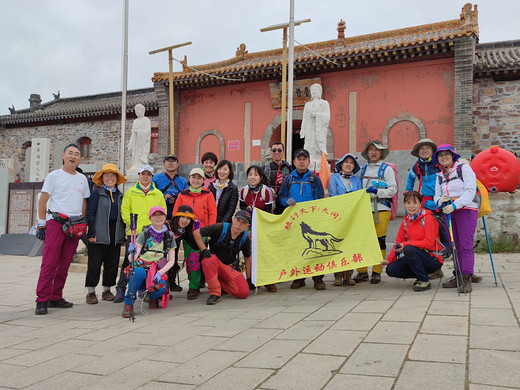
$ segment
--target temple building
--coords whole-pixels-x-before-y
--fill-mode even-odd
[[[310,99],[309,88],[317,82],[323,87],[323,97],[330,105],[330,122],[327,137],[328,160],[332,160],[348,152],[359,153],[367,141],[380,138],[392,150],[389,160],[408,168],[409,149],[421,138],[429,137],[438,143],[452,143],[465,157],[496,144],[515,152],[520,152],[520,41],[479,44],[478,7],[466,3],[457,19],[348,38],[348,25],[340,20],[332,40],[295,46],[294,67],[292,142],[293,150],[304,145],[299,135],[304,105]],[[184,58],[182,71],[173,73],[174,101],[174,147],[184,169],[200,162],[200,156],[208,150],[236,163],[239,170],[253,162],[263,162],[268,159],[270,143],[281,140],[281,102],[282,48],[251,53],[243,43],[238,46],[234,57],[205,65],[192,65]],[[53,144],[79,142],[85,150],[83,163],[98,167],[108,161],[118,163],[121,94],[113,93],[69,99],[59,98],[48,103],[31,103],[31,108],[0,117],[0,158],[15,158],[18,179],[25,180],[26,150],[33,137],[49,137]],[[129,92],[127,133],[128,142],[134,104],[143,103],[152,124],[152,158],[170,153],[169,102],[169,76],[166,71],[152,74],[153,88]]]

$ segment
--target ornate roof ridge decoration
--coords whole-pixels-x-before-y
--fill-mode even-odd
[[[30,109],[17,110],[14,114],[0,116],[0,125],[9,125],[36,122],[82,118],[109,115],[116,115],[121,113],[121,106],[120,99],[123,92],[109,92],[100,94],[66,98],[60,98],[42,104],[40,109],[36,111],[30,112]],[[153,88],[142,89],[127,91],[127,113],[134,112],[134,108],[135,104],[140,103],[144,105],[147,110],[158,110],[158,102]]]
[[[445,21],[345,38],[345,23],[341,19],[337,26],[338,34],[337,39],[312,43],[304,45],[317,53],[312,52],[301,46],[295,47],[295,69],[310,62],[325,61],[320,56],[330,59],[347,59],[354,56],[377,55],[382,52],[387,55],[386,51],[414,47],[418,45],[434,45],[438,43],[449,42],[464,36],[479,36],[477,6],[468,3],[463,6],[459,19]],[[242,43],[237,50],[235,57],[227,60],[201,65],[183,66],[183,71],[173,73],[173,78],[176,84],[186,86],[193,84],[216,84],[210,75],[219,76],[245,76],[260,73],[276,74],[280,72],[282,57],[282,48],[250,53],[246,50],[246,45]],[[156,72],[152,78],[153,82],[168,82],[168,72]],[[415,57],[411,55],[403,58]]]
[[[494,42],[476,45],[476,50],[474,62],[474,68],[476,73],[485,74],[510,73],[508,72],[519,73],[518,75],[520,78],[520,40],[512,40],[508,41]]]

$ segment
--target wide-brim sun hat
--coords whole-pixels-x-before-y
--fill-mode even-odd
[[[415,144],[411,152],[411,156],[412,155],[415,157],[419,157],[418,152],[420,147],[423,146],[430,146],[433,148],[433,152],[434,154],[437,149],[437,146],[432,140],[428,138],[423,138],[425,139],[421,139],[417,144]]]
[[[433,156],[433,158],[437,163],[438,161],[438,153],[442,151],[448,151],[452,153],[453,157],[453,162],[454,162],[458,161],[461,156],[459,155],[461,154],[456,153],[454,148],[452,145],[448,144],[445,144],[438,146],[436,151]]]
[[[360,166],[357,160],[357,157],[354,155],[350,153],[346,153],[340,160],[338,160],[335,166],[335,169],[338,173],[342,171],[342,164],[347,157],[353,158],[355,165],[354,169],[352,173],[354,174],[358,172],[360,170]]]
[[[165,209],[161,206],[155,206],[151,208],[149,212],[149,217],[150,217],[156,212],[160,212],[166,216],[167,215]]]
[[[117,180],[116,185],[119,185],[127,181],[127,180],[123,175],[121,172],[119,172],[115,164],[111,163],[107,163],[103,165],[103,167],[99,171],[95,173],[92,180],[98,187],[102,187],[104,183],[103,184],[102,175],[105,173],[115,173],[117,176]]]
[[[194,221],[196,220],[196,216],[193,214],[193,210],[190,206],[186,205],[181,205],[173,216],[173,218],[182,216],[187,217],[193,220]]]
[[[383,145],[381,141],[377,140],[373,140],[366,143],[362,152],[361,153],[362,157],[369,161],[369,158],[367,153],[370,145],[373,145],[378,149],[383,151],[381,158],[381,160],[385,160],[388,156],[390,151],[387,147]]]

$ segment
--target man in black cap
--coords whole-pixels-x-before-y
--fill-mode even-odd
[[[308,151],[304,149],[295,150],[293,163],[296,168],[290,175],[285,178],[280,189],[278,201],[282,206],[286,207],[295,205],[296,203],[320,199],[324,198],[324,191],[322,183],[319,177],[308,169],[310,162],[310,155]],[[318,290],[324,290],[326,287],[323,281],[323,275],[313,277],[314,287]],[[291,286],[292,290],[305,286],[305,278],[294,280]]]
[[[153,180],[152,180],[154,184],[164,195],[167,207],[167,218],[168,220],[172,218],[172,213],[176,199],[181,191],[188,188],[187,180],[184,178],[178,175],[179,161],[177,155],[171,154],[164,157],[164,167],[166,172],[154,175]]]
[[[276,142],[271,145],[270,153],[272,158],[271,162],[266,163],[264,171],[269,180],[269,184],[276,196],[278,196],[280,188],[284,178],[290,174],[292,170],[291,164],[283,159],[285,148],[281,142]],[[281,214],[285,208],[275,201],[275,207],[273,211],[274,214]]]
[[[194,231],[193,236],[201,253],[200,257],[210,295],[207,301],[207,305],[213,305],[220,301],[223,290],[229,294],[241,299],[247,298],[250,290],[255,288],[251,281],[251,242],[247,230],[251,222],[251,214],[245,210],[239,210],[232,219],[232,223],[219,223],[203,227]],[[239,270],[238,257],[240,250],[244,254],[247,280]],[[206,246],[202,237],[210,237],[210,250]]]

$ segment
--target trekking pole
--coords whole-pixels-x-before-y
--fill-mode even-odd
[[[489,237],[486,225],[485,217],[483,216],[482,215],[482,219],[486,237],[489,254],[493,272],[494,275],[495,285],[498,286],[493,259],[492,257],[492,253],[490,243]]]
[[[453,234],[451,216],[450,214],[445,214],[447,219],[448,229],[450,233],[450,237],[454,264],[455,275],[457,286],[458,295],[460,295],[460,286],[462,285],[464,288],[465,295],[466,294],[465,289],[465,283],[462,274],[456,251],[456,247]]]
[[[129,319],[133,322],[135,321],[134,308],[135,297],[134,284],[135,260],[135,249],[131,254],[131,265],[129,282],[131,286],[130,287],[130,293],[131,307]],[[131,242],[135,248],[136,242],[136,236],[137,222],[138,214],[130,214],[130,222],[131,238]]]

